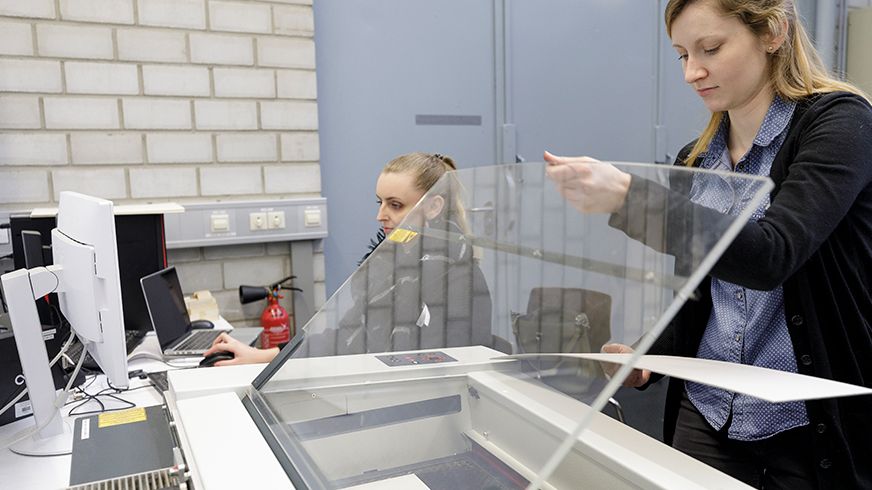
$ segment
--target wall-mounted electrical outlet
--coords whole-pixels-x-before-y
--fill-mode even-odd
[[[250,230],[253,231],[266,230],[268,227],[267,217],[267,213],[263,212],[254,212],[249,214]]]
[[[268,229],[285,229],[285,211],[272,211],[267,213]]]

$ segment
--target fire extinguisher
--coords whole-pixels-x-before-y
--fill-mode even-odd
[[[261,348],[267,348],[276,347],[289,342],[294,333],[289,314],[277,301],[284,297],[279,294],[279,290],[289,290],[302,292],[301,289],[285,284],[293,280],[296,276],[289,276],[277,282],[265,287],[247,286],[243,285],[239,286],[239,293],[240,303],[245,304],[266,298],[268,304],[261,314],[260,321],[263,330],[261,334]]]

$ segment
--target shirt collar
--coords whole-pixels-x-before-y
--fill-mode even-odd
[[[752,144],[761,147],[766,147],[786,129],[791,119],[796,105],[796,101],[784,101],[776,94],[774,99],[770,106],[758,132]],[[708,168],[714,164],[726,148],[726,133],[730,124],[729,117],[725,114],[706,152],[707,156],[714,160],[708,164]]]
[[[776,95],[766,114],[759,130],[754,140],[753,144],[761,147],[770,145],[774,139],[783,132],[788,125],[792,117],[796,103],[795,101],[784,101],[777,95]]]

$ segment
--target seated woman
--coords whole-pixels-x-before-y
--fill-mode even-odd
[[[455,179],[450,178],[423,201],[425,195],[445,173],[456,169],[452,158],[437,154],[413,153],[396,157],[384,167],[377,181],[376,191],[379,207],[377,218],[381,228],[359,268],[352,276],[345,292],[341,290],[334,303],[351,300],[337,324],[307,333],[294,355],[303,357],[422,349],[472,345],[492,346],[491,323],[491,299],[484,277],[473,254],[473,248],[464,237],[468,232],[464,211],[459,198],[460,188]],[[218,366],[271,361],[279,352],[278,348],[260,350],[240,343],[222,334],[204,355],[226,350],[234,354],[234,359],[217,362]],[[396,229],[414,208],[416,213],[408,217],[408,229]]]

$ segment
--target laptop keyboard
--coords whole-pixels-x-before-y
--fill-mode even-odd
[[[146,332],[138,330],[125,330],[125,341],[127,353],[131,353],[143,340]],[[79,357],[82,353],[83,345],[77,338],[68,348],[66,352],[67,355],[74,363],[78,361]],[[95,362],[91,358],[89,354],[84,363],[85,367],[92,369],[98,369]]]
[[[182,342],[172,348],[173,351],[203,351],[209,348],[217,337],[224,331],[222,330],[199,330],[195,332]]]

